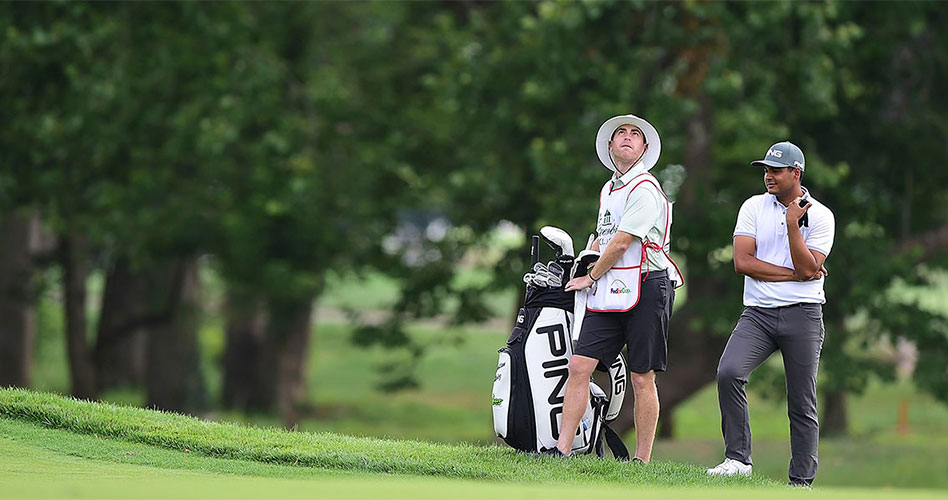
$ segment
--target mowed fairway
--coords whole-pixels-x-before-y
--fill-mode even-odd
[[[766,481],[723,480],[710,483],[695,472],[667,462],[642,466],[623,464],[629,484],[615,484],[616,479],[571,474],[570,469],[587,469],[598,461],[589,458],[567,461],[516,456],[511,461],[533,471],[532,475],[477,480],[444,478],[437,475],[390,474],[367,472],[339,466],[301,466],[208,456],[191,450],[181,451],[88,433],[81,433],[0,416],[0,498],[315,498],[348,499],[394,498],[398,499],[471,498],[627,498],[633,495],[640,498],[684,499],[819,498],[835,499],[944,498],[944,492],[923,490],[818,488],[808,491],[796,490]],[[426,457],[416,455],[405,459],[417,461]]]
[[[289,498],[366,499],[382,498],[411,499],[549,498],[554,499],[583,498],[625,498],[631,495],[643,498],[683,499],[806,498],[847,499],[899,498],[914,499],[944,498],[942,492],[913,490],[818,489],[806,492],[780,488],[696,487],[685,488],[596,485],[508,483],[375,474],[364,474],[287,466],[254,466],[240,461],[208,458],[115,441],[74,435],[64,439],[62,435],[48,440],[46,444],[76,441],[78,454],[48,449],[41,443],[33,444],[3,436],[0,440],[0,498],[74,498]],[[117,452],[118,461],[83,456],[97,446],[91,454],[103,457]],[[3,433],[10,432],[9,422],[4,422]],[[180,468],[165,468],[161,464],[177,464]],[[154,465],[139,465],[130,462],[150,462]]]

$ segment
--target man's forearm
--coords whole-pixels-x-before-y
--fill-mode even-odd
[[[819,272],[819,265],[813,255],[807,247],[800,230],[796,224],[788,226],[788,236],[791,260],[797,275],[804,279],[809,279]]]
[[[760,281],[776,282],[797,281],[798,278],[793,269],[775,265],[753,257],[747,256],[741,259],[741,264],[738,270],[739,273]]]
[[[602,252],[594,267],[589,273],[591,278],[599,279],[615,265],[628,248],[631,241],[632,236],[628,235],[628,242],[624,233],[619,232],[615,235]]]

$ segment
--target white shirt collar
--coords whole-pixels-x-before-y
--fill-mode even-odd
[[[617,170],[612,177],[612,188],[615,189],[626,185],[634,178],[647,171],[643,163],[639,162],[637,165],[630,169],[624,174],[620,176]]]

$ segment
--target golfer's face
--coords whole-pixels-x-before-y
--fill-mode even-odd
[[[776,195],[788,191],[794,187],[795,179],[795,168],[785,167],[777,167],[763,166],[764,182],[768,193]]]
[[[617,128],[609,144],[610,150],[615,158],[624,162],[631,162],[640,158],[645,148],[645,140],[644,135],[640,129],[634,125],[626,124]]]

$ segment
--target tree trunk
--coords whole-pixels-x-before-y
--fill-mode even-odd
[[[261,359],[262,364],[258,371],[260,378],[267,386],[259,388],[257,396],[263,396],[262,402],[268,402],[279,411],[282,422],[286,428],[292,428],[298,423],[300,416],[300,407],[305,395],[305,382],[304,375],[312,323],[313,298],[293,302],[269,303],[269,324],[267,328],[267,341]]]
[[[725,335],[720,335],[708,330],[696,331],[686,326],[690,318],[695,314],[694,310],[682,310],[678,319],[671,321],[669,344],[669,357],[668,370],[656,378],[661,404],[659,417],[662,438],[674,438],[674,420],[672,414],[678,406],[710,383],[715,382],[718,361],[729,338]],[[708,417],[717,419],[717,414]]]
[[[286,332],[286,337],[280,346],[278,361],[278,408],[284,425],[287,429],[296,427],[300,417],[300,408],[305,399],[306,390],[305,379],[305,370],[308,353],[312,323],[313,305],[311,299],[288,315],[289,322]]]
[[[256,369],[261,363],[261,355],[266,333],[266,315],[259,299],[242,294],[233,290],[229,290],[226,305],[226,324],[225,328],[226,342],[223,363],[223,380],[222,401],[223,407],[240,410],[250,410],[254,401],[254,392],[258,390],[258,373]]]
[[[144,274],[133,272],[127,259],[119,259],[110,270],[106,278],[97,333],[95,351],[96,379],[100,390],[122,387],[140,387],[144,382],[146,337],[145,330],[149,313],[146,307],[145,290],[148,284]]]
[[[154,277],[149,287],[149,294],[156,290],[165,297],[154,297],[156,304],[164,303],[165,311],[164,320],[156,322],[148,331],[147,337],[146,396],[147,406],[164,410],[186,413],[198,413],[206,409],[206,394],[200,367],[197,337],[199,318],[198,293],[199,289],[198,262],[196,258],[186,258],[148,274]]]
[[[663,439],[670,439],[674,437],[675,421],[675,412],[662,412],[660,407],[659,424],[657,430],[657,437]]]
[[[706,201],[702,195],[705,188],[709,187],[710,168],[712,164],[711,147],[711,125],[713,117],[710,99],[702,93],[697,99],[699,107],[688,123],[685,153],[685,164],[687,168],[688,174],[682,187],[680,198],[677,202],[676,207],[687,213],[696,213],[704,208],[702,204]],[[707,217],[706,213],[703,218]]]
[[[94,372],[87,335],[86,300],[86,283],[88,276],[88,268],[85,242],[83,237],[73,232],[62,237],[60,244],[60,261],[63,271],[63,275],[66,342],[71,384],[71,395],[81,399],[96,399]]]
[[[820,426],[820,432],[821,436],[839,436],[848,434],[848,427],[849,419],[846,405],[847,401],[847,392],[843,390],[830,390],[825,392],[822,405],[822,422]]]
[[[35,316],[33,304],[33,285],[31,257],[31,241],[38,230],[38,220],[33,216],[26,216],[11,212],[4,215],[0,222],[0,387],[14,386],[25,387],[29,386],[35,329]]]
[[[717,364],[728,338],[706,329],[696,331],[691,327],[693,319],[698,312],[688,304],[673,317],[669,329],[668,364],[667,371],[657,375],[656,380],[660,401],[659,428],[659,437],[670,438],[674,437],[674,419],[672,415],[677,406],[715,380]],[[610,426],[622,435],[634,427],[634,414],[632,408],[626,405],[619,416]]]

